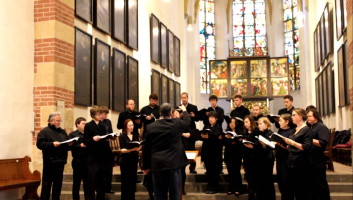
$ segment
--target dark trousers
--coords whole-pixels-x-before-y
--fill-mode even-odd
[[[152,173],[149,172],[148,174],[144,176],[143,184],[147,189],[149,196],[150,200],[153,200],[154,199],[153,190],[153,186]]]
[[[130,160],[127,162],[123,162],[122,160],[121,164],[120,169],[121,167],[121,200],[135,200],[136,183],[137,179],[137,164],[138,160],[137,159],[135,160]]]
[[[314,175],[313,182],[313,196],[312,194],[313,199],[318,200],[329,200],[331,199],[330,196],[329,186],[326,179],[326,165],[325,163],[321,163],[319,164],[314,164],[313,169],[313,177]]]
[[[256,162],[255,166],[256,168],[255,173],[256,171],[256,184],[257,192],[256,194],[257,200],[276,200],[275,190],[274,186],[273,173],[274,159],[265,159],[267,160],[262,160],[262,162]],[[259,160],[258,158],[257,161]]]
[[[294,197],[290,187],[289,188],[288,176],[289,170],[288,163],[284,161],[281,161],[277,159],[276,165],[277,177],[277,181],[279,189],[281,193],[281,200],[294,200]]]
[[[295,199],[300,200],[312,200],[311,192],[310,188],[312,188],[311,184],[312,182],[312,177],[311,175],[312,171],[310,166],[300,166],[302,167],[290,168],[289,167],[288,180],[289,184],[295,198]]]
[[[186,177],[186,167],[185,167],[181,169],[182,179],[182,190],[185,191],[185,187]]]
[[[90,157],[88,157],[87,162],[88,160],[87,169],[87,183],[88,183],[86,188],[87,190],[86,200],[93,200],[95,199],[100,200],[104,200],[105,199],[106,183],[107,166],[108,164],[102,161],[97,162],[94,158]],[[95,191],[97,194],[96,199],[95,197]]]
[[[43,164],[42,185],[40,200],[49,200],[50,198],[50,194],[52,191],[52,200],[59,200],[60,198],[62,185],[63,177],[64,163],[57,163],[45,162],[45,160]]]
[[[87,191],[86,193],[87,179],[87,160],[85,159],[78,159],[74,158],[72,161],[73,174],[73,178],[72,195],[73,200],[79,200],[80,198],[79,192],[80,190],[81,181],[83,181],[84,196],[85,195],[86,197]]]
[[[169,191],[169,200],[179,200],[181,196],[180,190],[181,184],[181,168],[176,169],[168,170],[156,172],[152,172],[154,195],[155,200],[168,200],[168,189]]]
[[[217,192],[218,190],[219,184],[219,180],[220,164],[218,164],[222,161],[208,160],[204,162],[207,174],[207,180],[208,184],[207,187],[207,191],[213,191]]]
[[[237,157],[228,159],[225,159],[226,167],[227,165],[228,175],[228,180],[229,184],[228,188],[228,192],[242,192],[242,186],[241,167],[242,160],[241,156]]]
[[[250,155],[245,155],[244,158],[244,163],[243,161],[244,169],[246,174],[246,178],[248,185],[249,200],[250,199],[254,199],[254,196],[257,190],[256,185],[256,178],[255,165],[253,161],[253,160]]]
[[[112,189],[112,179],[113,171],[114,159],[113,157],[108,159],[111,160],[107,162],[106,178],[106,185],[105,190],[107,191],[111,191]]]

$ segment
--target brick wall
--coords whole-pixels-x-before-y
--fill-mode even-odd
[[[35,131],[33,135],[33,144],[35,144],[39,131],[45,127],[49,112],[56,111],[57,101],[65,101],[65,114],[73,111],[74,100],[73,81],[68,83],[62,84],[65,80],[63,76],[73,77],[73,70],[68,70],[74,67],[74,43],[72,38],[74,38],[74,7],[73,2],[61,0],[35,0],[34,5],[35,39],[34,63],[35,83],[33,90],[34,96],[34,102],[33,104],[35,116]],[[69,117],[65,117],[65,126],[72,123],[66,123],[66,121],[73,121],[73,115]],[[65,127],[67,132],[70,132],[72,127]]]
[[[74,9],[62,2],[58,0],[36,0],[34,6],[34,21],[37,22],[45,21],[54,20],[61,22],[69,26],[74,27]]]

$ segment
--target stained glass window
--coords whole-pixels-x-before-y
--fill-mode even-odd
[[[265,4],[265,0],[233,0],[233,36],[234,52],[233,56],[258,56],[267,55],[267,48],[266,25]]]
[[[200,35],[199,33],[200,53],[200,92],[209,94],[209,74],[210,76],[209,67],[209,60],[215,60],[215,37],[214,4],[214,0],[200,0],[199,7],[199,27]]]
[[[290,87],[291,91],[298,90],[300,89],[300,78],[299,55],[299,33],[298,29],[297,10],[297,0],[283,0],[284,18],[284,33],[285,53],[288,57],[289,65]]]

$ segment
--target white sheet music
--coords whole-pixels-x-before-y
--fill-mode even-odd
[[[195,159],[196,153],[186,153],[186,155],[188,159],[188,160],[192,160]]]
[[[63,144],[68,143],[75,141],[76,141],[80,138],[78,137],[77,137],[70,139],[59,143]]]

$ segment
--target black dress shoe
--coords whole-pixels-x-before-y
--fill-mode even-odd
[[[234,192],[231,191],[227,192],[227,195],[231,195],[236,193]]]
[[[144,174],[142,173],[144,172],[141,171],[137,172],[137,174]]]
[[[104,193],[115,194],[115,192],[111,190],[109,191],[107,191]]]
[[[190,171],[191,174],[197,174],[197,171],[193,170],[195,171]]]
[[[206,194],[216,194],[218,192],[214,191],[210,190],[212,191],[206,191]]]
[[[220,171],[219,174],[224,174],[224,172],[222,171]]]
[[[183,190],[182,195],[186,195],[187,193],[186,194],[185,190]]]

